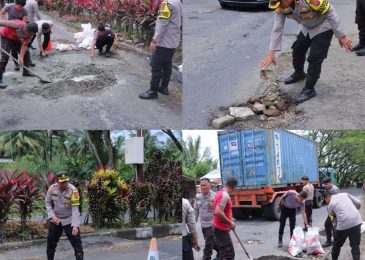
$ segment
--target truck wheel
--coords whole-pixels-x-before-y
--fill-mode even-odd
[[[281,208],[277,209],[276,206],[279,202],[280,198],[280,196],[277,196],[274,201],[270,204],[264,207],[263,209],[264,213],[264,217],[268,220],[272,220],[277,221],[280,219],[281,212]]]
[[[321,192],[315,192],[313,200],[313,208],[320,208],[322,205],[324,200],[323,196]]]
[[[227,9],[230,7],[228,5],[220,2],[220,5],[222,9]]]
[[[233,217],[237,220],[246,220],[248,219],[250,215],[248,210],[241,208],[233,208]]]

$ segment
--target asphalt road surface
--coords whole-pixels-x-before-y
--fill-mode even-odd
[[[184,125],[190,128],[205,128],[209,125],[212,113],[222,106],[229,106],[235,103],[243,103],[262,92],[262,81],[259,77],[259,69],[258,64],[261,59],[265,58],[268,50],[270,35],[274,21],[272,12],[267,10],[251,8],[250,9],[234,8],[227,10],[222,10],[217,0],[185,0],[184,5],[184,90],[183,97],[184,101],[183,112]],[[363,71],[357,62],[361,63],[361,58],[352,57],[351,63],[356,64],[356,73],[351,74],[352,69],[342,62],[340,68],[336,67],[336,58],[323,65],[333,69],[333,71],[323,70],[324,78],[328,75],[328,79],[337,78],[340,73],[346,73],[353,76],[344,78],[345,83],[341,82],[338,86],[334,83],[329,80],[327,85],[320,80],[318,84],[319,96],[314,103],[307,102],[301,107],[311,120],[303,126],[324,128],[326,123],[320,124],[321,120],[331,124],[331,115],[344,113],[342,125],[357,127],[357,123],[363,114],[361,107],[362,93],[359,89],[363,82]],[[355,1],[351,0],[332,0],[331,2],[336,8],[346,32],[357,44],[357,29],[354,23]],[[292,44],[301,27],[294,21],[288,20],[285,25],[283,40],[282,52],[290,52]],[[351,88],[350,97],[343,93],[345,88],[344,84],[349,81],[349,85],[357,86],[357,90]],[[279,74],[280,80],[292,73],[292,68],[286,68]],[[334,104],[328,112],[321,105]],[[347,57],[345,51],[336,49],[335,52]],[[360,109],[353,110],[350,104],[356,104]],[[325,87],[329,84],[335,84],[330,86],[329,92]],[[331,127],[337,129],[338,125],[332,123]],[[338,45],[337,40],[333,39],[333,45]],[[332,93],[329,98],[325,93]],[[352,111],[349,115],[344,111]],[[323,109],[327,113],[320,113]],[[342,104],[348,104],[345,108]],[[303,87],[299,86],[298,91]],[[289,86],[295,88],[298,86]]]
[[[179,129],[181,124],[181,85],[176,81],[171,81],[171,96],[161,96],[156,100],[142,100],[138,98],[138,94],[148,89],[151,76],[150,72],[149,57],[143,57],[130,52],[119,50],[109,59],[96,56],[95,61],[96,66],[92,66],[88,50],[59,52],[53,51],[47,59],[39,60],[39,50],[33,52],[33,60],[36,64],[34,70],[52,79],[56,83],[50,84],[41,84],[37,78],[27,78],[21,77],[21,72],[15,72],[13,62],[9,62],[3,79],[9,88],[1,90],[0,101],[0,126],[1,130],[10,129],[90,129],[127,129],[144,128],[149,129],[162,128]],[[57,42],[77,44],[73,36],[74,30],[54,20],[54,25],[52,37],[54,48]],[[42,19],[52,19],[44,14]],[[99,79],[93,83],[93,78]],[[36,42],[32,45],[37,46]]]
[[[289,243],[290,232],[289,231],[289,225],[288,220],[285,229],[283,239],[283,248],[281,249],[277,248],[279,223],[278,221],[268,221],[260,217],[252,218],[246,221],[236,221],[236,230],[239,236],[249,253],[253,255],[253,257],[259,257],[273,255],[290,257],[290,255],[287,251]],[[324,223],[327,216],[327,206],[323,205],[320,209],[314,209],[313,214],[313,226],[324,230]],[[236,259],[246,259],[245,253],[241,248],[237,240],[235,239],[233,233],[231,235],[234,245],[236,255]],[[344,260],[351,260],[348,242],[342,251],[339,259]],[[362,194],[361,189],[351,189],[347,190],[342,190],[360,198]],[[299,212],[296,219],[296,226],[304,226],[302,218]],[[202,251],[198,253],[195,251],[195,259],[201,259],[202,255]],[[200,245],[204,245],[201,232],[199,233]],[[320,236],[321,242],[325,242],[325,236]],[[365,252],[363,252],[363,257],[365,260]],[[252,244],[247,244],[249,240]],[[328,251],[328,248],[324,249]],[[364,220],[365,222],[365,215]]]
[[[91,260],[132,260],[146,260],[148,255],[150,240],[137,241],[133,241],[110,236],[99,236],[95,237],[82,238],[85,256],[84,259]],[[16,249],[5,252],[0,252],[0,260],[41,260],[46,259],[46,244],[27,248]],[[174,237],[159,238],[157,242],[160,260],[181,260],[182,256],[181,241],[181,237]],[[68,240],[61,240],[58,245],[56,253],[55,260],[65,260],[74,259],[74,253]]]

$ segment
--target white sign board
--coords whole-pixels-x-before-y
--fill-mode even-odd
[[[125,163],[128,164],[143,164],[144,162],[144,138],[142,137],[134,137],[126,139],[125,146]]]
[[[280,141],[280,134],[278,133],[274,133],[274,137],[275,155],[276,175],[277,179],[277,183],[279,183],[281,182],[282,174],[281,152]]]

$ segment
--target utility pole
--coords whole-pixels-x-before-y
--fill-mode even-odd
[[[143,182],[144,182],[144,173],[143,164],[136,164],[137,174],[137,179]],[[137,129],[137,137],[143,137],[143,132],[140,128],[138,131]]]

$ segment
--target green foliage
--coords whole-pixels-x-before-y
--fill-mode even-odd
[[[130,193],[128,199],[129,206],[130,212],[130,221],[132,226],[138,226],[141,224],[142,220],[146,218],[151,206],[152,201],[151,200],[153,193],[151,184],[147,182],[141,182],[135,178],[131,180],[130,187]]]
[[[153,206],[158,212],[158,217],[160,222],[164,221],[168,221],[173,215],[180,219],[180,216],[176,215],[181,207],[182,187],[181,183],[182,179],[181,166],[181,161],[165,160],[163,158],[163,151],[156,151],[153,155],[145,173],[147,179],[151,184],[153,195]]]
[[[191,176],[195,178],[199,178],[203,176],[208,173],[208,172],[217,168],[218,161],[213,159],[212,160],[210,149],[206,147],[201,153],[201,138],[200,136],[194,140],[190,136],[184,144],[183,165],[183,174]]]
[[[317,142],[319,162],[320,166],[331,167],[337,171],[337,179],[339,186],[343,187],[355,184],[357,182],[365,182],[365,131],[354,130],[338,131],[321,130],[319,131],[310,131],[306,133],[307,137]]]
[[[95,169],[95,166],[93,158],[91,154],[89,154],[84,158],[70,158],[66,159],[65,164],[63,169],[67,172],[70,178],[75,179],[82,180],[86,180],[90,179],[92,174]]]
[[[87,185],[87,189],[89,202],[89,212],[93,221],[93,225],[97,228],[105,227],[109,223],[115,223],[123,219],[127,209],[127,197],[129,192],[129,188],[123,180],[121,180],[117,171],[108,169],[106,170],[100,170],[95,172],[91,180]]]

